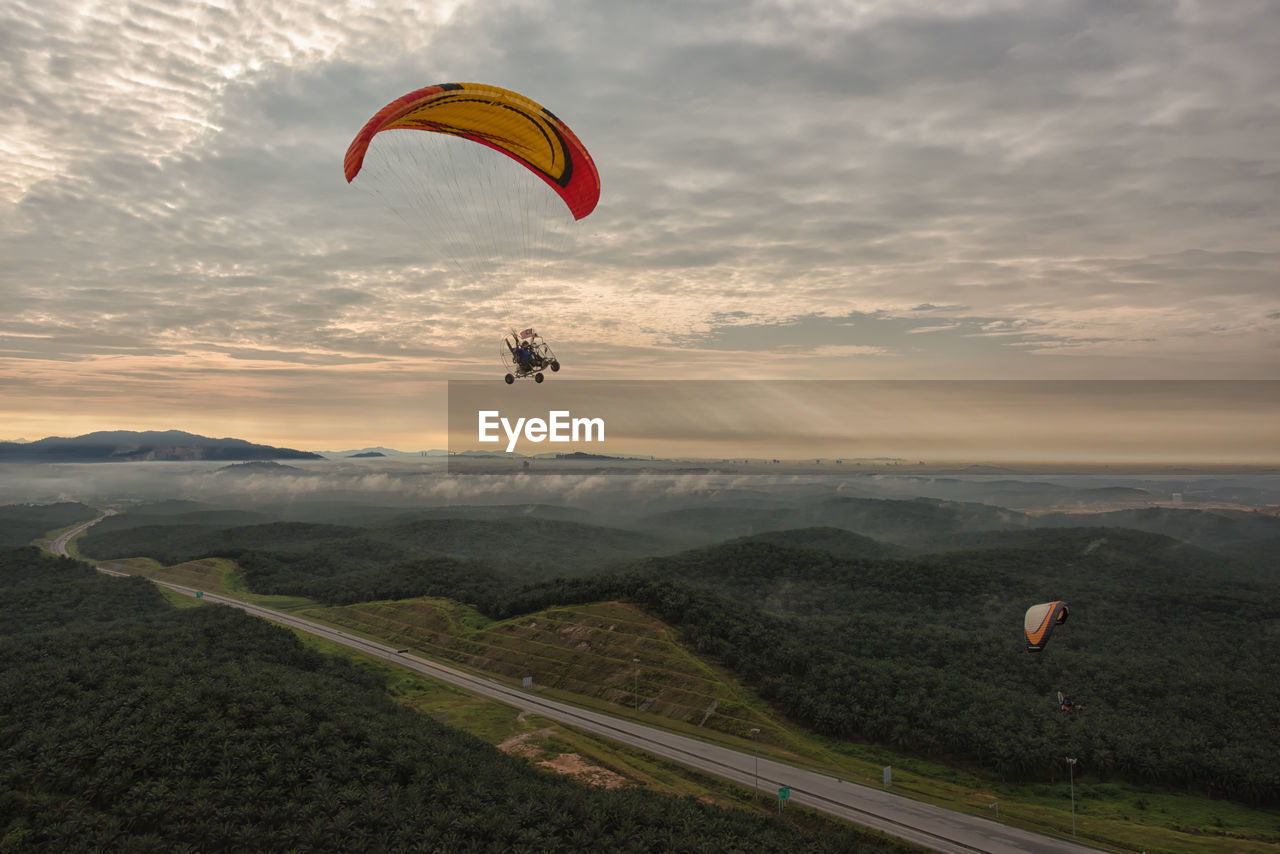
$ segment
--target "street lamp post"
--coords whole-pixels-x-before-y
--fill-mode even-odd
[[[1072,831],[1073,839],[1076,835],[1076,825],[1074,799],[1074,776],[1073,778],[1074,767],[1077,761],[1076,758],[1065,758],[1069,768],[1071,794],[1072,816]]]
[[[638,658],[633,658],[633,662],[635,666],[634,673],[634,684],[633,691],[635,712],[638,716],[638,703],[639,699],[638,690],[638,673],[640,661]]]
[[[758,736],[760,732],[760,728],[752,728],[750,731],[753,736],[754,779],[753,800],[758,796]]]

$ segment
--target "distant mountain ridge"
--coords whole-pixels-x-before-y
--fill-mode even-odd
[[[0,462],[48,463],[53,462],[174,461],[228,461],[290,459],[324,459],[320,455],[309,452],[252,443],[236,438],[211,438],[176,430],[163,431],[101,431],[70,438],[50,437],[27,443],[0,442]]]
[[[416,457],[425,455],[432,456],[446,454],[448,452],[438,451],[404,451],[382,446],[367,447],[342,450],[324,450],[316,452],[327,459],[346,459],[368,457]]]

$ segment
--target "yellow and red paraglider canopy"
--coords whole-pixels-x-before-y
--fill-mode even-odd
[[[357,134],[345,154],[344,169],[348,183],[359,173],[368,148],[377,133],[395,129],[413,129],[458,136],[485,145],[521,163],[548,184],[565,202],[576,221],[590,214],[600,198],[600,181],[594,162],[575,134],[556,116],[537,103],[517,93],[494,86],[472,83],[448,83],[422,88],[394,100],[375,114]]]

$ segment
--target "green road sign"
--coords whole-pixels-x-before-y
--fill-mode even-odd
[[[197,599],[202,599],[204,595],[202,591],[197,591],[196,596]]]
[[[779,800],[785,800],[789,799],[791,790],[789,786],[781,786],[778,791],[778,796]]]

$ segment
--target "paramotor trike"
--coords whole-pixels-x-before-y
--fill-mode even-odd
[[[544,379],[543,372],[548,369],[554,372],[560,371],[560,364],[544,339],[531,328],[518,332],[513,329],[503,337],[499,355],[506,371],[505,380],[508,384],[514,383],[516,379],[531,377],[540,384]]]

